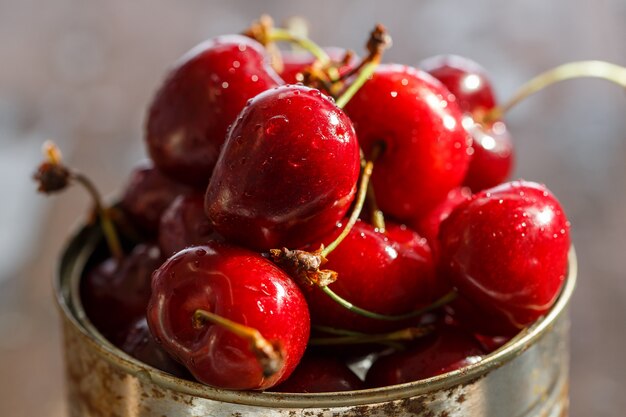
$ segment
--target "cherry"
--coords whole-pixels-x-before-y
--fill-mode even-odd
[[[227,130],[249,99],[261,92],[283,83],[281,79],[269,65],[263,46],[254,40],[241,35],[229,35],[208,40],[198,45],[182,57],[170,72],[151,103],[148,113],[145,138],[150,155],[158,168],[171,177],[186,183],[203,186],[207,184],[225,138]]]
[[[384,145],[384,151],[377,161],[372,180],[377,199],[381,210],[402,220],[414,218],[424,214],[442,200],[451,189],[461,184],[468,167],[471,139],[462,125],[462,112],[456,103],[454,97],[441,83],[425,72],[410,67],[398,65],[381,65],[345,107],[346,112],[354,123],[361,146],[367,156],[375,146]]]
[[[332,253],[324,267],[337,272],[337,280],[328,286],[337,294],[357,306],[380,314],[395,315],[409,312],[433,302],[433,291],[435,286],[434,269],[429,248],[424,239],[409,229],[387,222],[385,233],[380,232],[371,225],[358,221],[344,240]],[[339,305],[319,288],[315,287],[305,292],[311,311],[313,323],[372,333],[405,326],[407,321],[390,322],[364,317],[350,311]],[[338,235],[343,227],[338,227],[320,242],[309,246],[318,248],[321,243],[328,244]]]
[[[163,175],[153,166],[149,163],[144,163],[135,168],[131,174],[129,181],[124,191],[121,202],[121,206],[125,213],[129,214],[130,219],[144,231],[149,232],[150,235],[155,235],[157,232],[161,215],[177,196],[192,193],[192,188],[174,181]]]
[[[155,340],[149,330],[145,316],[143,316],[134,321],[127,329],[125,334],[120,334],[120,342],[118,347],[123,351],[138,360],[148,365],[181,378],[189,379],[191,377],[188,372],[183,366],[172,359]]]
[[[439,80],[454,94],[461,109],[476,117],[478,124],[470,118],[464,122],[474,140],[473,145],[474,152],[464,184],[476,192],[499,184],[508,178],[512,170],[513,162],[513,148],[512,141],[504,123],[500,121],[486,125],[480,125],[481,117],[496,106],[496,102],[491,84],[485,70],[477,63],[467,58],[453,55],[440,55],[422,61],[419,66]]]
[[[302,86],[289,85],[276,88],[260,94],[250,101],[231,128],[206,192],[205,209],[214,229],[228,240],[253,248],[263,250],[282,246],[295,247],[308,243],[330,231],[347,211],[355,194],[360,168],[359,148],[354,130],[349,119],[332,101],[318,90]]]
[[[312,393],[333,392],[358,390],[364,388],[364,384],[350,369],[346,364],[335,358],[317,355],[305,354],[295,370],[287,380],[272,389],[272,391],[290,393]]]
[[[168,353],[186,366],[196,379],[209,385],[231,389],[267,389],[286,379],[294,369],[304,353],[309,334],[310,322],[307,305],[297,285],[281,270],[269,261],[254,252],[217,242],[210,242],[203,246],[191,247],[176,254],[155,271],[152,282],[152,295],[148,309],[147,318],[152,333]],[[252,346],[236,329],[246,326],[256,329],[255,338],[264,337],[265,344]],[[271,357],[271,373],[258,358],[266,359],[267,349],[278,355],[278,359]],[[228,325],[210,323],[204,318],[218,316]]]
[[[368,387],[382,387],[410,382],[428,378],[448,372],[459,369],[470,364],[478,362],[485,353],[471,335],[454,326],[442,325],[435,333],[418,340],[410,347],[403,351],[395,352],[377,359],[367,373],[365,382]]]
[[[160,251],[154,244],[139,244],[133,248],[132,252],[121,260],[109,258],[97,265],[86,274],[81,281],[81,299],[88,318],[101,333],[115,343],[118,339],[119,333],[127,327],[129,322],[144,316],[150,295],[150,282],[152,273],[162,262]]]
[[[211,240],[224,240],[218,234],[214,232],[204,211],[204,195],[199,193],[187,195],[181,195],[176,198],[162,215],[159,227],[159,243],[162,253],[169,255],[173,254],[187,247],[205,243]]]
[[[471,200],[460,204],[441,225],[440,236],[441,259],[440,266],[442,271],[451,281],[465,301],[471,304],[474,309],[473,317],[458,315],[458,319],[479,330],[482,321],[503,323],[498,334],[503,335],[515,333],[533,322],[548,311],[556,300],[565,278],[570,243],[569,230],[570,225],[560,204],[545,186],[525,181],[515,181],[477,193]]]

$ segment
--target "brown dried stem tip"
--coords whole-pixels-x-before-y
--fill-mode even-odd
[[[203,327],[208,322],[221,326],[238,336],[250,342],[250,347],[262,369],[263,374],[265,378],[269,377],[281,370],[284,364],[284,356],[279,342],[275,341],[269,341],[263,337],[261,333],[256,329],[246,326],[205,310],[197,309],[192,318],[193,326],[198,329]]]
[[[51,140],[44,143],[42,150],[45,156],[46,160],[42,162],[32,177],[38,184],[38,191],[44,193],[48,194],[60,191],[64,189],[69,185],[71,178],[71,173],[62,163],[62,158],[61,153],[57,146]]]
[[[328,261],[321,253],[323,248],[313,252],[309,252],[301,250],[290,250],[286,248],[280,249],[270,249],[270,255],[274,263],[275,263],[293,277],[310,286],[326,287],[337,279],[337,272],[330,270],[324,270],[319,268]]]

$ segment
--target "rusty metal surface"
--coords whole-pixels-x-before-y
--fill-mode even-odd
[[[485,416],[553,417],[566,416],[568,408],[569,328],[567,305],[574,286],[576,273],[575,256],[571,258],[569,276],[563,293],[550,314],[510,343],[475,365],[427,380],[384,388],[332,394],[289,394],[227,391],[181,380],[137,362],[104,341],[82,316],[72,297],[85,262],[99,237],[93,231],[83,230],[70,244],[62,261],[57,288],[63,323],[70,415],[94,417],[139,416],[173,417],[202,416],[220,417],[285,416],[413,416],[436,417]]]

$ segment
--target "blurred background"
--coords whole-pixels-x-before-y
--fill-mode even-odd
[[[622,0],[540,0],[508,1],[395,0],[291,1],[109,0],[103,3],[78,0],[0,0],[0,295],[0,416],[65,416],[59,325],[50,287],[57,257],[70,231],[81,221],[90,203],[82,191],[75,188],[58,199],[38,196],[30,176],[39,159],[42,141],[54,137],[70,163],[89,174],[107,195],[116,195],[134,163],[144,156],[142,133],[145,108],[167,68],[186,50],[207,37],[240,31],[263,12],[271,13],[278,22],[294,14],[306,17],[311,23],[311,37],[320,44],[348,47],[360,52],[374,22],[385,23],[395,41],[385,60],[413,64],[433,54],[454,53],[473,58],[489,70],[501,101],[509,97],[519,85],[538,73],[569,60],[602,59],[626,65],[626,2]],[[611,84],[593,79],[555,85],[514,109],[507,118],[517,149],[517,176],[546,183],[559,198],[570,216],[580,264],[580,279],[573,303],[571,398],[571,416],[618,416],[626,410],[626,323],[626,283],[624,253],[626,246],[626,92]]]

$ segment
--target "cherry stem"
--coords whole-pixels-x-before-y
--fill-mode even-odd
[[[381,232],[384,232],[386,227],[385,223],[384,214],[379,208],[377,204],[375,194],[371,181],[368,185],[367,196],[368,205],[370,210],[370,219],[373,226]]]
[[[284,363],[282,352],[276,343],[273,343],[264,338],[258,330],[233,321],[206,310],[199,309],[194,312],[193,319],[194,327],[201,328],[208,322],[221,326],[236,335],[250,342],[251,348],[260,364],[262,368],[264,376],[268,377],[274,374],[280,370]]]
[[[359,332],[346,329],[337,328],[329,326],[319,325],[313,325],[312,327],[313,329],[324,333],[343,336],[359,336],[366,335],[366,333]]]
[[[307,38],[296,34],[288,30],[280,28],[272,28],[267,38],[268,42],[280,42],[280,41],[293,43],[299,46],[303,49],[311,53],[320,64],[322,66],[328,65],[331,61],[329,56],[321,47],[311,40]]]
[[[581,61],[568,63],[558,66],[535,77],[521,87],[506,104],[494,108],[484,116],[483,122],[488,123],[500,120],[505,113],[529,96],[553,84],[567,80],[586,77],[605,79],[626,88],[626,67],[624,67],[603,61],[595,61]]]
[[[387,315],[374,312],[359,307],[344,299],[329,288],[329,286],[319,287],[324,292],[332,299],[343,307],[354,313],[358,314],[362,316],[374,319],[386,321],[398,321],[418,317],[422,315],[435,310],[453,301],[458,295],[455,291],[451,291],[431,304],[421,309],[404,314],[398,315]]]
[[[423,326],[421,327],[411,327],[388,333],[378,334],[364,334],[348,335],[336,337],[323,337],[311,338],[309,341],[309,345],[314,346],[325,346],[334,345],[357,344],[382,343],[396,341],[408,341],[428,335],[434,330],[434,326]]]

